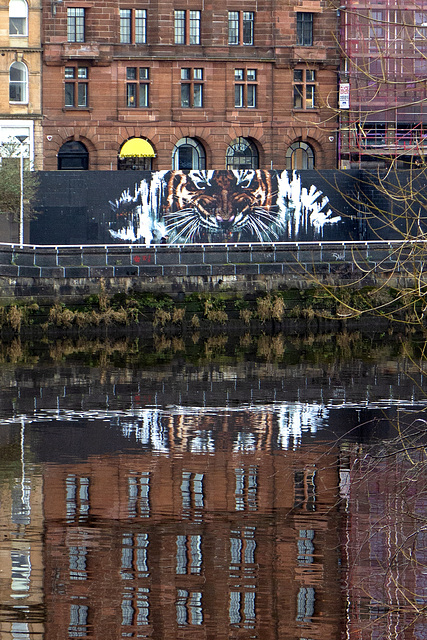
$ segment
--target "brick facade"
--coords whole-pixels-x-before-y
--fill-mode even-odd
[[[229,45],[228,11],[239,11],[240,5],[234,0],[226,4],[215,1],[174,3],[166,1],[121,4],[115,0],[95,0],[89,4],[82,2],[44,3],[43,12],[44,70],[43,77],[45,170],[58,169],[57,154],[65,142],[74,140],[84,144],[89,154],[89,169],[116,169],[119,150],[127,138],[140,137],[149,141],[155,153],[150,169],[170,170],[176,142],[189,137],[204,151],[206,169],[225,169],[227,149],[236,138],[243,137],[254,145],[259,157],[257,163],[260,168],[284,168],[289,144],[307,142],[313,151],[315,166],[320,169],[333,168],[336,164],[336,117],[329,105],[335,105],[338,57],[335,46],[336,12],[327,7],[328,3],[322,0],[276,3],[250,0],[244,11],[254,13],[253,45]],[[120,44],[120,8],[146,10],[146,44]],[[88,103],[86,107],[64,107],[65,67],[87,68]],[[200,11],[200,45],[174,45],[174,12],[176,10]],[[128,108],[126,101],[126,71],[128,67],[148,69],[149,107]],[[315,70],[316,99],[315,108],[294,109],[293,84],[295,68]],[[181,104],[182,68],[202,69],[203,106],[184,109]],[[245,86],[247,70],[256,70],[256,107],[235,108],[235,69],[243,70]],[[84,42],[67,42],[67,8],[85,8],[85,27]],[[313,21],[312,46],[296,46],[296,13],[312,15]]]

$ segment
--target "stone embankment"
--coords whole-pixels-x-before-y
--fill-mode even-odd
[[[225,290],[243,294],[283,289],[289,287],[303,289],[319,283],[331,285],[350,284],[357,286],[376,285],[387,279],[390,286],[410,286],[414,276],[408,265],[413,266],[413,244],[393,241],[371,241],[367,242],[322,242],[183,245],[109,245],[57,246],[0,244],[0,295],[2,304],[32,300],[48,303],[60,300],[64,302],[77,301],[100,291],[100,282],[109,294],[130,291],[148,291],[173,295],[211,292]]]

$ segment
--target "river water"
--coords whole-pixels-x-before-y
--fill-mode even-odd
[[[409,450],[406,430],[423,432],[425,367],[418,344],[382,336],[330,335],[245,337],[232,345],[225,335],[182,343],[176,338],[157,337],[151,345],[134,338],[92,341],[66,340],[34,344],[13,340],[0,348],[0,640],[28,640],[148,638],[320,640],[324,638],[378,638],[427,639],[427,489],[424,448],[417,443]]]

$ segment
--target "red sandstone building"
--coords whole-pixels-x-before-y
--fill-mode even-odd
[[[244,7],[237,0],[164,2],[101,0],[51,0],[43,2],[43,53],[44,166],[45,170],[66,169],[168,169],[334,168],[336,164],[336,116],[333,108],[336,102],[338,55],[336,43],[337,14],[326,0],[249,1]]]

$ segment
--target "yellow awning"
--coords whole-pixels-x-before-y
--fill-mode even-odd
[[[120,152],[119,156],[120,158],[129,157],[155,157],[155,153],[153,148],[149,142],[143,139],[139,138],[132,138],[127,141],[123,146]]]

